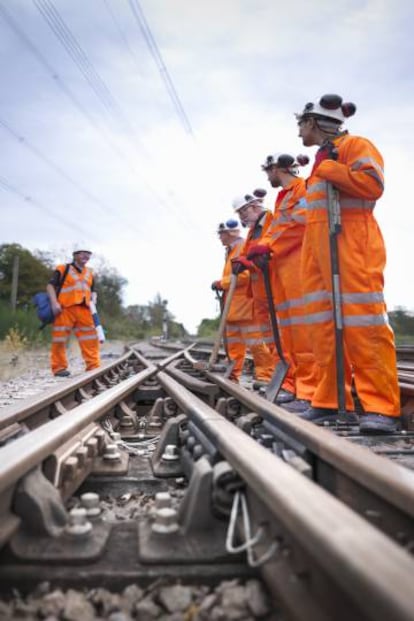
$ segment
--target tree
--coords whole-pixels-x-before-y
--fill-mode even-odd
[[[51,274],[50,267],[44,263],[30,252],[17,243],[0,245],[0,271],[3,276],[0,282],[0,301],[9,302],[11,294],[13,264],[15,256],[19,256],[19,268],[18,281],[17,300],[18,306],[23,306],[31,302],[32,296],[38,291],[45,290],[47,282],[50,280]]]
[[[397,307],[393,311],[388,312],[390,323],[397,336],[407,336],[409,335],[414,336],[414,314],[408,311],[402,307]]]
[[[204,318],[198,327],[197,336],[200,337],[209,337],[213,336],[217,332],[219,325],[220,321],[220,317],[216,317],[218,318],[212,319]]]
[[[98,270],[95,270],[95,287],[98,297],[98,302],[101,312],[112,317],[118,316],[122,314],[122,290],[128,281],[118,273],[116,269],[105,265]]]

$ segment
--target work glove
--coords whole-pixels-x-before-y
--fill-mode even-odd
[[[259,244],[251,246],[248,252],[247,256],[255,265],[261,269],[269,262],[271,254],[269,247],[265,245]]]
[[[214,291],[223,291],[223,286],[222,288],[221,281],[219,280],[215,280],[217,281],[213,281],[213,282],[211,285],[211,289]]]
[[[243,272],[243,271],[251,269],[253,266],[252,262],[247,260],[245,257],[239,256],[239,257],[231,259],[232,269],[232,274],[237,275]]]

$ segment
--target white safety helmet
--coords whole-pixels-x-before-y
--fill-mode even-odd
[[[232,218],[224,222],[221,222],[218,224],[217,231],[218,234],[225,232],[235,233],[239,234],[240,232],[240,226],[238,221]]]
[[[76,244],[74,245],[72,253],[75,254],[81,252],[85,252],[90,254],[91,255],[92,255],[92,251],[85,249],[85,245],[83,244]]]
[[[356,110],[355,104],[348,102],[345,104],[340,96],[333,94],[326,94],[321,97],[318,103],[308,102],[301,113],[296,113],[296,118],[300,121],[304,118],[309,117],[313,117],[325,119],[340,125],[346,120],[344,119],[355,114]]]
[[[259,188],[254,190],[252,194],[246,194],[238,196],[233,199],[232,204],[233,210],[237,212],[245,206],[251,203],[262,203],[265,196],[267,195],[267,191]]]

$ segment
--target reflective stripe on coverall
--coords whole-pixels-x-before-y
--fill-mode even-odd
[[[265,235],[260,243],[268,246],[272,252],[270,267],[273,295],[284,347],[291,363],[294,379],[294,391],[298,399],[311,400],[317,384],[317,370],[312,349],[310,331],[306,321],[303,294],[300,273],[300,265],[303,239],[305,228],[305,200],[306,186],[304,178],[294,177],[289,185],[279,191],[276,199],[273,219]]]
[[[373,212],[375,201],[383,194],[383,160],[375,146],[366,139],[349,135],[344,133],[334,140],[339,156],[337,161],[325,159],[312,172],[307,184],[307,218],[302,257],[303,284],[308,322],[312,329],[312,343],[320,377],[312,402],[315,407],[337,408],[337,398],[335,349],[327,205],[327,181],[339,190],[342,227],[338,242],[344,336],[346,387],[346,406],[350,411],[354,408],[350,390],[352,374],[360,401],[365,411],[392,416],[400,416],[399,392],[393,331],[389,325],[383,295],[383,274],[386,258],[384,242]]]
[[[249,272],[245,271],[238,275],[237,282],[226,325],[226,334],[230,359],[235,361],[231,377],[236,380],[240,378],[243,368],[245,354],[247,346],[251,352],[254,362],[256,379],[262,381],[269,381],[272,376],[274,366],[272,355],[263,340],[261,324],[256,322],[253,310],[253,302],[248,290],[250,277]],[[229,247],[221,281],[221,285],[225,291],[229,288],[231,273],[231,259],[240,255],[244,240],[240,237]]]
[[[272,355],[272,359],[273,371],[280,360],[273,338],[266,292],[264,281],[263,274],[260,268],[254,266],[250,272],[250,286],[247,293],[253,297],[253,306],[255,322],[262,327],[262,334],[263,340],[267,345]],[[261,244],[263,238],[266,234],[274,216],[267,209],[258,220],[255,226],[249,229],[241,254],[246,257],[250,247],[257,244]],[[295,384],[294,373],[292,364],[290,364],[288,371],[282,385],[283,389],[295,394]],[[284,355],[291,363],[290,358],[282,332],[281,334],[282,344]],[[272,292],[275,297],[274,286]]]
[[[65,279],[64,285],[58,299],[63,311],[55,318],[52,327],[51,362],[52,373],[55,373],[68,367],[66,348],[67,343],[73,328],[77,338],[87,371],[100,366],[99,342],[90,309],[81,302],[89,303],[91,298],[91,288],[93,277],[91,270],[85,267],[80,274],[71,266]],[[65,266],[58,266],[57,270],[63,275]]]

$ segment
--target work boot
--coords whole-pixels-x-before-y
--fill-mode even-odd
[[[295,394],[282,388],[279,391],[276,398],[276,404],[281,405],[292,401],[295,400]]]
[[[287,403],[283,404],[283,409],[296,414],[302,413],[309,409],[310,405],[310,401],[302,399],[294,399],[294,400]]]
[[[266,389],[268,385],[268,381],[262,380],[255,380],[252,385],[253,390],[261,390]]]
[[[309,409],[297,415],[303,419],[317,424],[330,423],[340,423],[352,425],[358,423],[358,416],[353,412],[346,412],[344,420],[340,419],[338,411],[336,408],[320,408],[311,406]]]
[[[54,374],[55,377],[66,377],[70,376],[70,371],[66,369],[61,369],[63,370],[60,370],[55,373]]]
[[[399,417],[394,417],[373,413],[367,413],[361,416],[360,425],[360,432],[364,434],[382,434],[393,433],[400,430],[400,422]]]

